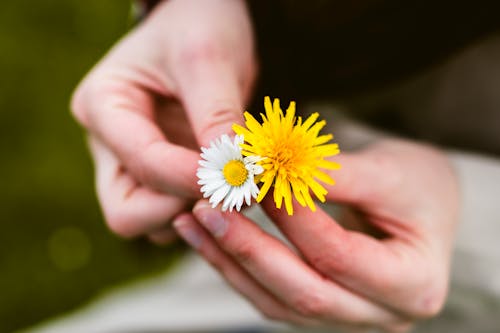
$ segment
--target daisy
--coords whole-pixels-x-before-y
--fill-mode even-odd
[[[259,192],[259,190],[253,177],[262,173],[264,168],[256,163],[263,159],[258,156],[251,156],[243,157],[241,151],[241,145],[244,141],[243,135],[236,136],[232,142],[227,134],[222,136],[211,143],[209,148],[202,147],[201,159],[199,163],[201,167],[197,171],[197,175],[199,179],[198,184],[202,185],[201,190],[205,198],[210,197],[209,201],[214,209],[223,200],[222,211],[232,211],[235,206],[239,212],[245,200],[247,205],[251,205],[251,198],[256,198]]]
[[[281,208],[283,200],[288,214],[293,215],[292,194],[300,205],[307,206],[314,212],[315,205],[310,194],[309,189],[322,202],[324,202],[327,191],[318,181],[333,185],[334,181],[331,177],[319,169],[340,169],[340,164],[324,159],[340,152],[338,144],[328,143],[334,136],[330,134],[319,135],[320,130],[327,124],[324,120],[316,122],[320,114],[314,113],[303,122],[301,117],[295,117],[295,102],[291,102],[284,115],[277,98],[272,106],[270,97],[265,97],[264,102],[266,114],[261,114],[262,124],[257,121],[250,113],[245,112],[246,128],[235,124],[232,129],[239,135],[244,135],[245,143],[241,145],[243,149],[242,154],[246,156],[258,155],[266,158],[258,163],[265,169],[259,180],[263,183],[256,201],[260,202],[272,186],[274,186],[273,196],[277,208]]]

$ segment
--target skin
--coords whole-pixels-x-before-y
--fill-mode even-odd
[[[160,4],[146,20],[117,44],[80,84],[73,97],[72,108],[75,118],[88,132],[90,149],[95,162],[97,192],[105,218],[111,230],[123,237],[146,235],[155,243],[165,243],[176,237],[172,228],[221,273],[226,280],[268,318],[308,326],[338,326],[355,332],[374,327],[390,332],[406,332],[415,320],[436,315],[442,307],[447,293],[450,257],[458,208],[458,187],[455,176],[446,158],[440,151],[425,145],[394,139],[376,143],[357,153],[344,153],[334,159],[344,166],[331,174],[338,184],[329,188],[328,200],[349,207],[351,213],[336,221],[320,209],[314,212],[295,204],[293,217],[275,208],[269,196],[262,205],[267,214],[294,246],[293,250],[263,231],[240,213],[223,213],[201,200],[195,174],[199,157],[199,148],[224,133],[231,133],[232,123],[243,124],[242,109],[251,91],[256,69],[251,26],[244,2],[229,0],[171,0]]]
[[[123,237],[132,237],[146,234],[156,243],[164,243],[172,239],[171,221],[179,214],[189,209],[201,195],[195,174],[199,157],[199,146],[208,146],[210,141],[224,133],[231,133],[232,123],[243,123],[242,110],[255,78],[255,64],[251,26],[243,1],[219,0],[202,1],[190,0],[176,1],[162,2],[145,21],[121,40],[87,76],[75,91],[71,104],[74,117],[88,132],[91,152],[95,162],[97,194],[107,223],[111,230]]]
[[[267,214],[296,249],[292,250],[278,240],[264,232],[240,213],[223,213],[207,205],[206,201],[200,201],[194,208],[194,216],[182,215],[174,225],[183,238],[220,272],[233,287],[246,297],[269,318],[307,325],[339,325],[350,328],[363,329],[373,327],[390,332],[406,332],[414,320],[433,317],[440,311],[446,298],[451,254],[458,207],[458,187],[454,173],[445,157],[434,148],[398,140],[386,140],[355,154],[344,154],[335,159],[344,166],[331,174],[338,180],[335,186],[329,187],[328,201],[345,204],[358,211],[356,226],[369,226],[371,230],[377,230],[377,237],[366,233],[345,228],[319,208],[315,213],[295,203],[293,216],[288,216],[286,211],[276,209],[270,197],[265,200],[263,207]]]

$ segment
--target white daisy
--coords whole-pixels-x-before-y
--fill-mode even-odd
[[[199,163],[201,167],[197,171],[197,175],[199,179],[198,184],[202,185],[201,190],[205,198],[210,197],[209,201],[214,209],[223,200],[222,211],[229,209],[231,212],[235,206],[239,212],[245,200],[247,205],[251,205],[251,197],[256,198],[259,192],[259,189],[254,180],[254,176],[263,172],[263,167],[255,163],[263,159],[257,156],[253,156],[243,157],[240,146],[244,141],[243,135],[236,136],[233,143],[228,135],[223,135],[210,144],[209,148],[202,147],[201,159]]]

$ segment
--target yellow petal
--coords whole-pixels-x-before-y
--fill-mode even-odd
[[[319,116],[319,113],[312,113],[302,125],[301,127],[306,130],[316,121]]]
[[[327,192],[325,188],[321,185],[312,179],[308,181],[307,184],[315,195],[321,202],[325,202],[325,196],[323,195],[327,194]]]
[[[246,112],[244,114],[245,119],[245,123],[249,130],[255,134],[262,131],[262,127],[260,124],[250,113]]]
[[[326,169],[336,170],[341,168],[341,166],[339,163],[326,160],[323,160],[323,159],[318,163],[318,167]]]
[[[262,181],[264,182],[262,186],[256,199],[257,202],[261,202],[269,190],[273,182],[274,178],[274,172],[272,171],[266,171],[269,172],[262,176],[264,177],[263,178]]]
[[[293,215],[292,192],[291,194],[290,184],[287,182],[286,181],[283,185],[283,196],[285,201],[285,205],[288,215]]]
[[[267,115],[272,114],[273,112],[273,110],[270,98],[269,96],[265,96],[264,101],[264,107]]]
[[[291,181],[291,185],[293,193],[297,201],[301,206],[305,207],[306,205],[305,199],[304,198],[300,191],[299,182],[298,180],[294,181]]]
[[[333,179],[327,174],[317,169],[313,171],[313,176],[317,178],[323,182],[327,184],[332,185],[335,183],[334,179]]]
[[[253,135],[247,128],[242,127],[242,126],[237,124],[233,124],[232,127],[233,131],[237,134],[239,135],[243,135],[246,142],[253,141],[250,139],[254,136]]]
[[[319,136],[314,139],[314,145],[317,146],[325,143],[333,139],[333,135],[331,134],[327,134],[329,135],[323,135]]]
[[[309,193],[309,191],[307,187],[304,188],[306,189],[302,189],[301,192],[306,202],[308,207],[313,211],[315,211],[316,208],[314,202],[311,197]]]
[[[315,146],[316,151],[323,156],[332,156],[338,154],[340,151],[338,145],[339,144],[325,144],[327,145],[323,145],[316,147]]]

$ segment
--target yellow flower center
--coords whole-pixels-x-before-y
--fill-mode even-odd
[[[248,173],[243,162],[239,160],[231,160],[224,166],[223,170],[223,174],[226,180],[230,185],[235,186],[240,186],[244,184],[247,179]]]
[[[283,167],[287,168],[293,167],[297,159],[297,153],[303,153],[291,144],[279,143],[274,146],[274,149],[269,154],[272,162],[274,162],[275,168]]]

